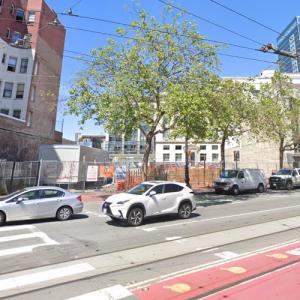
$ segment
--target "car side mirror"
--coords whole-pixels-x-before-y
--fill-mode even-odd
[[[25,198],[21,197],[17,199],[16,203],[18,204],[26,200],[28,200],[28,198]]]
[[[154,191],[150,191],[149,195],[150,197],[155,195],[158,194]]]

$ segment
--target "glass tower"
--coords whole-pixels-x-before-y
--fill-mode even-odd
[[[300,54],[300,16],[296,16],[292,21],[279,36],[277,40],[278,49],[283,50],[294,53]],[[281,72],[290,73],[296,73],[300,72],[300,59],[295,59],[287,57],[280,55],[279,58],[279,66]]]

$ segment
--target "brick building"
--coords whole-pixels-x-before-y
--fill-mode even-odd
[[[0,159],[15,160],[34,160],[38,158],[38,149],[40,144],[46,144],[61,143],[62,134],[55,130],[58,97],[65,36],[65,29],[59,22],[55,13],[43,0],[0,0]]]

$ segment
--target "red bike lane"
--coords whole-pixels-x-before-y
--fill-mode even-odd
[[[152,285],[133,291],[133,294],[142,300],[169,300],[174,299],[178,300],[189,299],[197,299],[203,297],[214,300],[219,299],[266,299],[266,289],[270,289],[269,293],[276,290],[272,288],[272,282],[278,286],[278,290],[270,296],[272,300],[278,299],[282,300],[293,299],[300,299],[300,269],[299,265],[300,259],[300,242],[264,252],[260,252],[247,257],[228,262],[199,271],[156,283]],[[293,291],[299,297],[291,298],[279,293],[284,291]],[[293,272],[299,275],[295,280],[291,280]],[[256,284],[259,282],[263,282],[268,285]],[[249,294],[249,298],[243,298]],[[286,276],[286,279],[281,278]]]

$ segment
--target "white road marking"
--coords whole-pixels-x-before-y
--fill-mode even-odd
[[[60,268],[52,269],[45,271],[29,274],[18,276],[0,280],[0,291],[9,290],[26,286],[42,282],[51,280],[82,273],[92,271],[96,269],[87,263],[83,263]]]
[[[120,285],[117,285],[110,287],[93,292],[85,294],[75,297],[67,299],[68,300],[118,300],[124,298],[129,297],[133,295],[129,290],[124,287]]]
[[[56,245],[60,244],[59,243],[52,239],[45,233],[38,230],[35,226],[31,225],[25,225],[21,226],[15,226],[0,228],[1,232],[21,230],[28,229],[31,233],[19,234],[8,236],[0,237],[0,243],[2,243],[20,240],[24,239],[37,238],[41,239],[43,243],[38,243],[26,246],[10,248],[2,250],[0,250],[0,257],[3,256],[13,255],[25,253],[30,252],[32,252],[34,248],[45,246]]]
[[[202,251],[202,253],[208,253],[213,252],[219,249],[217,246],[216,248],[214,248]]]
[[[100,218],[104,218],[108,217],[108,216],[104,214],[100,214],[92,211],[84,211],[84,213],[94,216]]]
[[[225,251],[220,253],[215,253],[214,255],[221,258],[225,259],[229,259],[234,258],[239,256],[239,254],[229,251]]]
[[[180,236],[175,236],[171,237],[166,237],[165,239],[166,241],[170,241],[179,239],[183,238]]]
[[[164,280],[168,280],[181,276],[213,267],[221,265],[225,262],[231,262],[236,261],[240,259],[250,257],[255,255],[259,253],[264,253],[268,251],[274,250],[280,247],[292,245],[300,242],[300,239],[296,239],[283,243],[277,244],[252,251],[241,254],[237,257],[228,260],[224,259],[220,259],[215,261],[204,264],[189,268],[174,272],[159,276],[126,286],[126,288],[132,290],[145,287],[154,282],[158,282]]]
[[[23,239],[27,239],[39,237],[41,236],[40,232],[33,232],[31,233],[23,234],[8,236],[4,237],[0,237],[0,243],[3,242],[15,241],[18,240]]]
[[[211,218],[198,220],[187,222],[174,223],[172,224],[164,225],[153,227],[139,227],[136,229],[142,230],[148,232],[154,231],[162,228],[166,228],[176,226],[192,224],[193,223],[206,222],[214,220],[220,220],[230,218],[240,217],[248,215],[258,214],[275,211],[285,210],[287,209],[300,208],[300,205],[296,205],[292,206],[277,208],[265,210],[249,212],[240,214],[230,215],[226,216],[218,217]]]
[[[32,230],[33,230],[37,228],[33,225],[13,225],[15,226],[10,226],[2,227],[0,228],[0,232],[10,231],[21,230],[25,229]]]
[[[297,249],[293,249],[286,252],[286,253],[297,256],[300,256],[300,248],[295,248]]]

